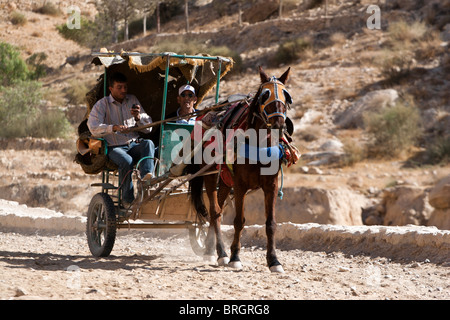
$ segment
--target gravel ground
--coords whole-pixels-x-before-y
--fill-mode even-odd
[[[450,299],[450,266],[448,262],[435,263],[427,261],[397,260],[381,256],[367,255],[352,255],[341,251],[286,249],[279,245],[278,255],[285,269],[285,274],[271,274],[265,264],[265,247],[243,243],[241,258],[244,266],[242,270],[236,271],[226,267],[220,267],[193,254],[186,231],[175,233],[158,233],[151,231],[120,230],[111,256],[104,258],[95,258],[90,254],[84,234],[61,236],[4,232],[0,232],[0,299],[31,299],[94,300],[98,299],[115,300],[119,299],[200,300],[210,300],[235,299],[239,300],[358,299],[424,299],[435,300]]]

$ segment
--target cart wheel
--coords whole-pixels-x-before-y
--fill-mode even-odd
[[[193,250],[196,255],[203,256],[206,246],[206,240],[209,227],[209,223],[199,223],[198,221],[189,227],[189,237],[191,246]]]
[[[90,203],[87,215],[87,227],[86,231],[89,248],[94,257],[108,257],[114,245],[116,234],[116,217],[114,204],[110,196],[104,193],[97,193],[92,199]]]

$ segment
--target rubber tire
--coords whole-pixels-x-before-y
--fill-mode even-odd
[[[86,232],[89,248],[93,256],[98,257],[105,257],[109,256],[113,248],[115,241],[117,229],[117,224],[114,204],[110,196],[105,193],[97,193],[92,199],[89,205],[87,216],[87,221]],[[104,226],[99,231],[95,226],[99,217],[99,213]]]
[[[189,237],[191,246],[195,254],[199,256],[203,256],[206,248],[206,238],[209,226],[209,224],[208,223],[204,224],[196,223],[189,227]]]

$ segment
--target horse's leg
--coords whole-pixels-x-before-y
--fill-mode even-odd
[[[264,197],[266,217],[266,225],[267,247],[267,262],[271,272],[276,272],[283,273],[284,271],[281,264],[278,260],[276,254],[275,235],[277,226],[275,216],[275,207],[277,192],[277,177],[275,177],[271,182],[270,180],[262,184],[262,188],[264,192]]]
[[[215,233],[212,220],[210,216],[210,226],[209,226],[205,242],[204,260],[207,261],[212,261],[216,258],[214,258],[215,253],[214,250],[216,241],[215,240]]]
[[[221,204],[218,198],[218,192],[216,186],[217,179],[217,175],[210,175],[204,177],[206,193],[209,199],[210,205],[210,229],[208,235],[210,239],[210,244],[211,248],[207,248],[206,252],[212,253],[213,235],[215,234],[216,251],[218,256],[218,261],[219,265],[224,265],[228,264],[229,259],[225,251],[223,242],[222,238],[221,227],[221,223],[222,209],[223,203],[228,195],[229,189],[224,198],[220,187],[219,189]]]
[[[213,257],[215,253],[214,250],[216,242],[215,231],[215,226],[217,217],[215,213],[214,208],[211,208],[211,204],[215,203],[217,194],[209,183],[207,183],[208,180],[206,176],[204,179],[206,192],[210,205],[209,215],[210,223],[205,243],[205,248],[204,257],[211,257],[211,259],[215,259]]]
[[[247,190],[242,189],[237,186],[234,187],[235,195],[234,193],[236,215],[234,221],[234,238],[231,247],[231,256],[229,266],[236,269],[241,269],[242,265],[239,256],[241,245],[240,240],[244,226],[245,222],[244,211],[244,201],[245,195]]]
[[[221,227],[220,229],[223,214],[223,210],[224,204],[231,190],[231,188],[224,184],[222,180],[220,180],[218,191],[218,205],[220,209],[220,216],[218,219],[218,232],[215,234],[217,235],[216,240],[217,246],[216,244],[216,249],[219,255],[219,252],[224,252],[224,245],[222,240],[222,236]],[[229,259],[226,254],[225,252],[225,256],[221,259],[220,257],[219,260],[219,264],[222,265],[227,265],[229,261]]]

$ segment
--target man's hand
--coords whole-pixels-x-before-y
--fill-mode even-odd
[[[140,105],[134,104],[131,109],[131,114],[135,119],[136,122],[140,121],[140,107],[141,109]]]
[[[123,125],[114,125],[113,128],[113,132],[127,133],[129,130],[127,126]]]

